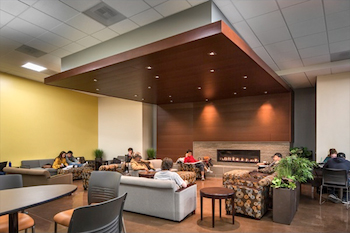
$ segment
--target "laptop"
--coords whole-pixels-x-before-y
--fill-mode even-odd
[[[2,172],[4,167],[8,166],[7,165],[7,161],[3,162],[0,162],[0,172]]]

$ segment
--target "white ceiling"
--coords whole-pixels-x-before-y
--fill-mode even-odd
[[[0,0],[0,71],[39,81],[50,75],[60,71],[61,65],[61,58],[163,18],[202,3],[207,0]],[[350,71],[350,0],[213,0],[240,35],[263,60],[293,88],[315,87],[316,76],[321,75]],[[107,27],[80,13],[102,1],[109,5],[126,16],[125,20]],[[36,58],[14,50],[24,44],[48,53],[40,58]],[[20,66],[29,61],[46,67],[50,70],[41,73],[30,71]],[[343,62],[331,61],[333,57],[343,59]]]

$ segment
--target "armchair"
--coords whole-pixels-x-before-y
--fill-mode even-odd
[[[235,196],[234,200],[235,204],[235,212],[241,214],[246,215],[252,217],[256,219],[261,219],[263,215],[267,212],[269,200],[269,189],[275,174],[265,174],[257,172],[251,172],[247,170],[234,170],[229,172],[224,173],[223,178],[223,183],[224,187],[236,190],[235,191]],[[232,214],[232,204],[230,199],[225,202],[226,206],[226,210],[227,214]]]
[[[201,179],[201,172],[199,168],[197,167],[196,167],[195,163],[185,163],[179,160],[177,162],[178,166],[178,170],[181,171],[186,171],[195,172],[196,176],[197,179]]]

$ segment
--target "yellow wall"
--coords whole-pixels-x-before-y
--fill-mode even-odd
[[[14,166],[19,166],[22,160],[50,158],[54,158],[63,150],[72,150],[76,157],[83,156],[87,159],[92,159],[93,155],[92,151],[98,147],[98,98],[69,90],[50,86],[37,82],[2,73],[0,73],[0,161],[11,161]]]

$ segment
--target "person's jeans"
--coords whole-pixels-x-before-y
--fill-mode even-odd
[[[84,164],[75,163],[71,163],[68,165],[73,165],[75,168],[75,166],[80,167]]]

